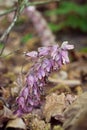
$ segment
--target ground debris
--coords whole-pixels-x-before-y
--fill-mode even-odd
[[[68,107],[67,108],[64,113],[65,121],[63,125],[64,129],[67,130],[87,130],[87,92],[85,92],[79,96],[78,97],[76,101],[75,101]]]
[[[9,120],[6,126],[6,130],[11,128],[14,129],[15,128],[16,129],[17,127],[17,130],[23,129],[21,130],[26,130],[26,126],[22,119],[20,118],[16,118],[12,120]]]
[[[10,119],[14,119],[15,117],[13,114],[13,113],[10,109],[5,106],[5,102],[4,101],[0,99],[0,127],[3,127],[4,123],[8,121]]]
[[[53,117],[57,115],[59,115],[60,119],[64,118],[63,117],[63,113],[62,115],[64,108],[65,110],[66,105],[65,104],[65,96],[63,92],[61,95],[57,95],[56,93],[53,93],[49,95],[46,97],[46,103],[43,109],[43,114],[47,122],[48,122],[52,119],[50,118]]]

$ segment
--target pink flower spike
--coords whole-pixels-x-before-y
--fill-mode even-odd
[[[68,44],[67,40],[65,43],[64,41],[60,48],[58,45],[54,45],[46,47],[41,47],[37,50],[39,51],[34,51],[27,53],[26,52],[26,56],[30,57],[34,63],[30,69],[26,78],[26,84],[25,89],[24,87],[20,93],[18,100],[17,98],[18,110],[20,111],[16,111],[19,113],[20,116],[22,113],[27,113],[31,112],[34,108],[39,107],[40,107],[41,103],[41,99],[40,99],[43,89],[44,91],[43,87],[46,85],[49,74],[52,72],[60,69],[62,65],[67,64],[69,62],[68,51],[69,50],[74,48],[74,46],[72,45],[68,45]]]

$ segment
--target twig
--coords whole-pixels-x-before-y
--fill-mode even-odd
[[[26,5],[28,1],[29,0],[26,0],[22,1],[22,3],[17,7],[17,11],[13,20],[9,27],[7,28],[3,34],[0,39],[0,42],[3,42],[4,39],[9,33],[15,24],[21,12],[22,12]],[[1,55],[4,49],[3,48],[0,54]]]
[[[15,7],[10,9],[9,9],[1,13],[0,12],[0,17],[4,15],[6,15],[17,10],[17,7]]]
[[[53,2],[58,2],[60,0],[45,0],[47,1],[43,1],[33,2],[27,2],[27,5],[25,6],[36,6],[46,4]],[[4,13],[0,13],[0,16],[6,15],[17,10],[17,7],[13,7],[15,8],[12,8],[3,12]]]
[[[7,42],[2,43],[4,44],[4,45],[0,52],[0,56],[1,56],[5,48],[5,43]],[[5,40],[6,41],[8,40],[9,34],[8,34]]]
[[[3,34],[0,39],[1,44],[2,43],[4,39],[9,33],[15,24],[16,20],[17,22],[18,15],[15,15],[15,16],[12,22],[8,28],[7,28]],[[0,53],[0,57],[1,56],[4,50],[5,46],[5,44]]]
[[[7,12],[6,11],[3,13],[0,14],[0,16],[2,16],[5,15],[13,11],[16,11],[16,14],[11,24],[9,26],[5,31],[1,37],[0,39],[0,42],[3,42],[4,39],[9,33],[14,26],[19,16],[24,9],[25,8],[25,6],[30,6],[30,5],[41,5],[41,4],[47,4],[47,3],[54,2],[54,1],[59,1],[59,0],[54,0],[52,1],[52,0],[47,0],[47,1],[32,2],[32,3],[28,2],[28,0],[23,0],[23,1],[17,1],[22,3],[18,3],[19,5],[18,7],[15,7],[16,8],[10,9],[10,10],[7,10]],[[1,50],[0,57],[2,55],[4,48]],[[17,11],[16,10],[17,10]]]
[[[19,15],[15,15],[15,16],[12,22],[5,32],[3,34],[0,39],[0,42],[3,41],[3,40],[11,30],[17,20],[18,16]]]
[[[50,77],[47,79],[51,82],[56,83],[64,84],[72,86],[81,85],[81,84],[80,80],[65,80],[55,79]]]

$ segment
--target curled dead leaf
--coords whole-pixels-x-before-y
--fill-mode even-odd
[[[59,119],[60,121],[63,120],[63,110],[64,110],[66,106],[65,101],[65,97],[64,93],[63,93],[59,95],[57,95],[56,93],[52,93],[46,97],[46,102],[43,109],[43,115],[48,123],[51,119],[51,117],[57,116],[57,118],[60,117]]]
[[[26,130],[26,126],[22,119],[20,118],[14,118],[16,119],[9,120],[6,126],[6,129],[11,128],[13,128],[14,130],[14,128]]]

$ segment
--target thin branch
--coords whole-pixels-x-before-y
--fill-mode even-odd
[[[1,43],[11,30],[17,20],[18,16],[19,15],[15,15],[15,16],[12,22],[8,28],[7,27],[7,31],[6,29],[5,31],[1,37],[0,40]]]
[[[0,56],[1,56],[5,48],[5,44],[6,42],[4,42],[3,45],[4,45],[0,52]],[[8,34],[5,40],[6,41],[8,40],[9,34]]]
[[[23,10],[25,8],[26,2],[29,0],[24,0],[24,1],[19,8],[18,10],[17,8],[17,12],[12,22],[8,28],[7,27],[7,31],[6,29],[5,31],[1,37],[0,40],[1,43],[3,40],[9,33],[15,24],[20,14]],[[24,4],[24,2],[25,2],[25,3]]]
[[[4,39],[9,33],[15,24],[19,16],[25,7],[28,1],[29,0],[23,0],[21,4],[17,7],[17,11],[14,18],[12,22],[9,26],[5,31],[1,37],[0,40],[0,42],[3,42]],[[4,49],[4,47],[1,51],[0,55],[2,55]]]
[[[33,2],[31,3],[27,1],[29,0],[24,0],[19,2],[22,2],[18,4],[20,5],[19,6],[12,9],[8,10],[3,13],[0,14],[0,16],[2,16],[14,11],[16,11],[16,14],[12,22],[9,26],[5,31],[1,37],[0,40],[0,42],[3,42],[4,39],[9,33],[14,26],[19,16],[23,10],[24,10],[25,6],[31,6],[32,4],[32,6],[36,5],[47,4],[51,2],[58,1],[60,0],[49,0],[45,1]],[[2,55],[4,49],[4,47],[1,51],[0,55]]]
[[[3,34],[0,39],[1,44],[2,43],[4,39],[9,33],[15,24],[17,20],[18,16],[19,15],[15,15],[15,16],[12,22],[8,28],[7,28]],[[5,46],[5,44],[0,53],[0,57],[1,56],[4,50]],[[4,43],[3,42],[3,44],[4,44]]]
[[[13,7],[15,8],[8,9],[5,11],[1,13],[0,12],[0,17],[8,14],[17,10],[17,7]]]
[[[28,2],[26,6],[36,6],[46,4],[53,2],[58,2],[60,0],[46,0],[48,1],[44,1],[32,2]],[[3,12],[4,13],[0,13],[0,16],[6,15],[17,10],[17,7],[13,7],[15,8],[12,8]]]

